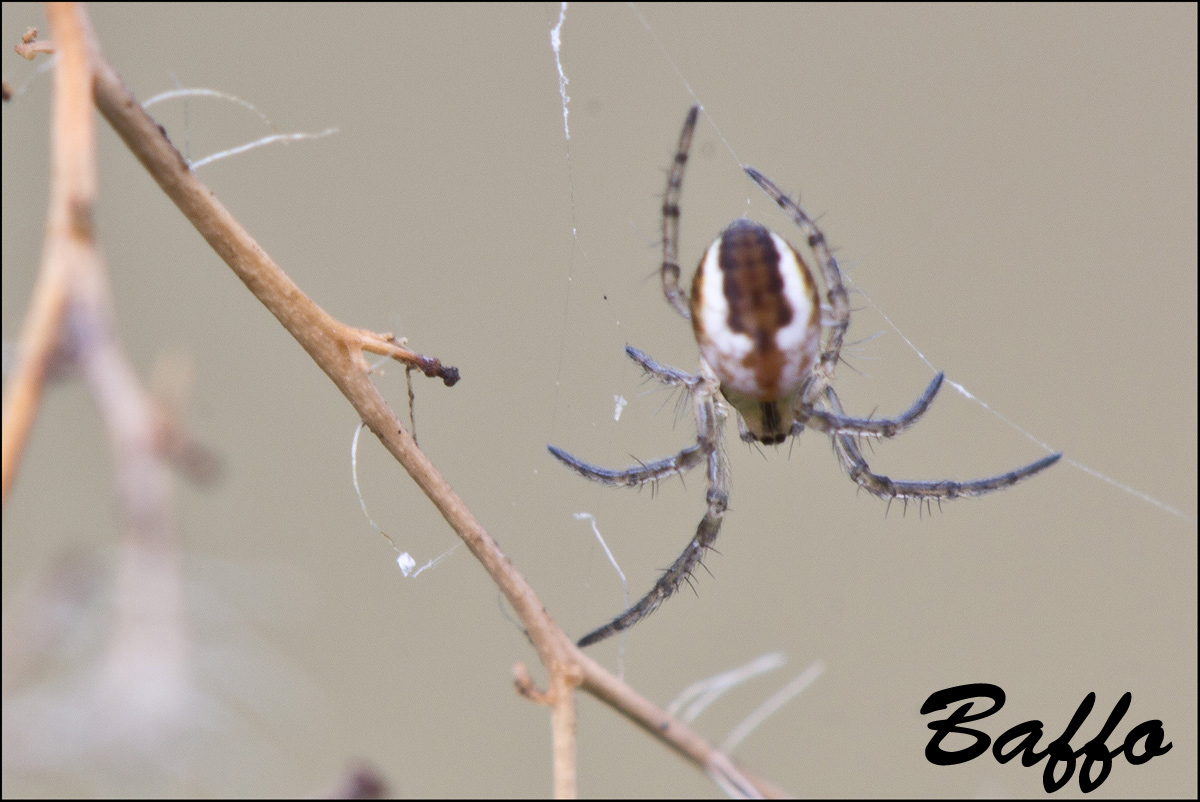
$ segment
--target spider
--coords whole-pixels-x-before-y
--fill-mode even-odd
[[[778,444],[810,427],[830,436],[835,454],[851,479],[876,497],[926,503],[1002,490],[1055,464],[1061,452],[1000,475],[972,481],[902,481],[872,472],[859,447],[860,437],[890,438],[914,424],[930,406],[945,376],[939,372],[910,409],[893,419],[847,417],[831,384],[849,322],[850,309],[840,269],[819,228],[799,205],[753,167],[743,169],[803,230],[824,280],[828,307],[822,307],[813,275],[800,253],[781,237],[755,222],[740,218],[729,225],[707,249],[693,279],[690,298],[681,290],[678,243],[682,182],[700,106],[688,111],[668,178],[662,209],[663,254],[661,276],[666,301],[684,318],[690,320],[700,353],[700,372],[693,374],[660,364],[630,345],[625,352],[651,378],[670,387],[683,388],[694,411],[697,441],[673,456],[615,471],[591,465],[552,445],[549,453],[585,478],[612,486],[637,487],[706,465],[707,509],[688,547],[642,599],[609,623],[584,636],[577,645],[589,646],[639,622],[688,581],[719,533],[729,500],[729,475],[722,434],[729,404],[737,412],[740,438],[747,443]]]

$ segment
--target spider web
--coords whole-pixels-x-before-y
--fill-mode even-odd
[[[705,673],[691,658],[721,649],[782,648],[794,638],[830,666],[826,684],[853,676],[851,689],[820,685],[808,694],[899,701],[930,687],[939,665],[964,682],[1004,665],[1012,683],[1077,698],[1079,684],[1122,677],[1124,660],[1168,660],[1169,643],[1116,624],[1115,589],[1104,578],[1119,567],[1130,604],[1148,605],[1166,571],[1171,593],[1194,601],[1195,575],[1170,568],[1194,560],[1195,368],[1194,196],[1179,184],[1179,213],[1153,199],[1170,174],[1137,154],[1163,148],[1157,141],[1119,146],[1101,122],[1116,109],[1128,120],[1163,112],[1140,108],[1139,76],[1102,106],[1087,102],[1093,81],[1123,70],[1087,45],[1080,63],[1105,65],[1093,76],[1077,64],[1052,64],[1028,50],[1038,37],[1007,26],[992,39],[901,15],[872,24],[824,9],[571,8],[558,23],[561,46],[548,66],[568,78],[570,140],[562,140],[563,321],[547,441],[595,464],[615,468],[672,454],[694,438],[690,415],[673,416],[671,397],[646,390],[621,351],[629,343],[667,364],[691,371],[697,358],[691,332],[664,303],[657,275],[659,206],[666,168],[687,106],[704,105],[683,189],[680,258],[686,281],[705,246],[731,220],[746,213],[799,245],[796,231],[740,172],[752,164],[800,199],[828,236],[851,283],[852,323],[836,386],[852,413],[888,415],[904,410],[937,369],[950,381],[921,424],[866,454],[880,472],[909,479],[981,478],[1063,449],[1065,463],[1021,486],[987,498],[952,502],[933,521],[890,514],[845,478],[822,437],[810,432],[789,447],[748,455],[728,429],[733,492],[717,550],[697,579],[698,597],[684,591],[630,631],[628,655],[655,654],[655,668],[688,676]],[[702,513],[704,479],[697,473],[652,495],[600,487],[566,474],[553,490],[596,517],[636,599],[686,543]],[[564,512],[559,537],[579,539],[578,611],[563,623],[577,635],[618,613],[622,591],[602,553]],[[813,703],[808,697],[774,716],[794,765]],[[1063,24],[1040,18],[1008,21],[1029,33]],[[1131,685],[1135,697],[1157,693],[1157,680]],[[904,48],[890,42],[892,23],[912,37]],[[1075,657],[1109,637],[1087,666]],[[1147,287],[1180,287],[1169,301]],[[1063,617],[1029,631],[1052,608]],[[630,402],[615,422],[613,397]],[[1165,240],[1147,235],[1171,219]]]
[[[640,495],[592,486],[556,466],[543,450],[547,441],[609,466],[666,455],[692,438],[686,415],[675,425],[670,395],[647,395],[622,350],[627,341],[682,369],[695,366],[691,332],[664,304],[656,275],[659,193],[692,86],[737,156],[703,120],[684,192],[681,253],[686,272],[719,228],[746,212],[791,238],[789,225],[738,170],[741,160],[762,169],[814,212],[859,286],[850,338],[863,342],[839,372],[838,388],[853,413],[904,410],[930,373],[866,300],[876,302],[936,367],[1054,447],[1195,517],[1195,91],[1177,92],[1179,76],[1193,76],[1153,18],[1173,9],[736,7],[638,7],[654,36],[628,7],[571,6],[561,31],[571,139],[568,161],[555,61],[547,41],[560,7],[503,9],[490,19],[418,5],[381,24],[378,7],[298,7],[236,24],[201,7],[95,7],[100,33],[131,87],[162,89],[170,70],[252,99],[297,131],[343,130],[299,149],[267,148],[207,167],[205,176],[304,287],[341,318],[411,336],[420,349],[464,366],[464,382],[453,391],[417,384],[421,440],[573,634],[600,623],[621,605],[619,584],[573,511],[591,510],[639,594],[689,537],[702,508],[702,477]],[[932,520],[890,513],[847,481],[820,436],[758,456],[732,441],[733,506],[706,575],[630,633],[630,680],[662,701],[692,680],[776,648],[827,663],[827,674],[740,748],[739,757],[787,789],[812,794],[965,792],[959,777],[917,766],[923,728],[910,713],[940,681],[998,680],[1009,692],[1012,715],[1064,723],[1083,692],[1134,691],[1131,722],[1162,717],[1170,737],[1195,731],[1195,529],[1065,465],[1008,493],[950,505]],[[543,788],[544,719],[515,715],[506,738],[464,727],[451,743],[421,737],[505,700],[494,681],[521,644],[461,557],[407,584],[352,496],[345,455],[352,420],[275,328],[247,311],[239,290],[168,207],[120,149],[107,164],[105,240],[124,308],[143,306],[150,340],[211,340],[220,355],[201,362],[200,387],[226,376],[232,391],[200,401],[212,432],[236,432],[251,448],[230,450],[241,469],[225,495],[195,507],[187,532],[218,550],[287,554],[335,592],[306,612],[305,652],[331,664],[331,681],[391,724],[354,732],[410,794],[534,793]],[[64,438],[27,471],[4,524],[38,537],[5,539],[6,591],[28,544],[53,545],[83,529],[97,538],[112,514],[109,474],[97,470],[87,492],[61,492],[79,465],[86,403],[41,428]],[[1024,437],[947,391],[916,429],[868,454],[879,469],[912,478],[979,476],[1038,456]],[[580,728],[595,728],[580,780],[590,795],[712,792],[608,714],[581,705]],[[424,561],[453,543],[441,520],[390,462],[359,465],[372,515]],[[230,793],[278,794],[280,776],[307,792],[346,743],[338,728],[321,748],[295,750],[290,726],[278,742],[299,759],[280,767],[239,748],[268,781]],[[5,266],[36,265],[45,205],[28,187],[5,197]],[[1195,751],[1179,746],[1181,781],[1163,786],[1163,761],[1112,771],[1118,793],[1195,796]],[[5,110],[5,153],[44,173],[44,127],[21,108]],[[698,727],[717,737],[766,695],[760,686],[724,720],[714,704]],[[1012,765],[987,769],[1006,784],[969,790],[1010,794],[1039,778]],[[179,317],[177,296],[214,298],[211,315],[161,323],[150,312]],[[20,320],[25,272],[5,269],[6,322]],[[158,24],[119,43],[130,17],[154,13]],[[852,761],[864,731],[876,738],[876,759]],[[404,375],[392,371],[390,400],[405,407]],[[501,68],[517,53],[530,57],[520,78]],[[147,225],[166,246],[141,254]],[[252,404],[245,391],[262,386],[280,394]],[[597,772],[595,743],[607,743],[608,768]],[[28,210],[34,221],[21,229],[8,217]],[[125,235],[109,226],[131,217],[138,225]],[[613,395],[630,400],[615,423]]]
[[[846,279],[855,299],[857,325],[852,330],[859,338],[869,340],[880,334],[897,339],[933,373],[943,369],[948,375],[947,385],[976,407],[986,411],[1010,431],[1016,432],[1037,446],[1041,453],[1065,452],[1063,463],[1119,491],[1186,523],[1194,523],[1196,517],[1143,488],[1137,481],[1122,479],[1119,462],[1107,471],[1096,466],[1083,448],[1074,448],[1051,435],[1037,435],[1032,424],[1023,424],[1021,414],[1002,411],[1003,404],[989,402],[988,397],[968,389],[967,383],[976,384],[971,377],[988,369],[986,365],[975,363],[958,368],[937,362],[938,348],[918,345],[919,335],[910,336],[894,321],[910,319],[911,314],[889,313],[873,298],[866,285],[855,280],[855,264],[861,264],[869,282],[873,269],[868,267],[871,257],[851,257]],[[581,249],[574,179],[579,160],[572,160],[570,149],[568,77],[563,64],[563,29],[567,18],[565,4],[551,36],[562,104],[567,164],[568,196],[572,222],[572,251],[566,274],[567,295],[563,303],[564,336],[560,341],[556,376],[553,432],[560,432],[561,405],[556,397],[562,382],[573,329],[580,329],[578,305],[572,302],[572,292],[578,282],[590,283],[592,313],[607,318],[607,325],[618,330],[625,315],[619,313],[627,295],[619,286],[625,281],[640,294],[654,296],[658,283],[652,250],[636,263],[652,273],[648,278],[636,268],[620,271],[607,263],[601,264]],[[652,52],[642,62],[648,70],[673,75],[686,94],[678,105],[685,109],[688,101],[704,104],[706,98],[693,87],[686,73],[675,60],[670,49],[660,38],[657,30],[638,7],[630,6],[631,27],[640,27],[645,37],[644,49]],[[694,173],[703,168],[692,168],[684,195],[684,230],[681,255],[687,274],[689,261],[709,241],[717,229],[698,232],[689,219],[691,208],[703,202],[692,185],[699,182]],[[724,161],[723,169],[745,163],[721,128],[722,109],[705,109],[701,124],[702,135],[707,133],[710,148],[724,149],[729,159],[710,158],[710,161]],[[640,216],[631,217],[631,238],[640,238],[647,243],[656,242],[657,227],[653,227],[656,204],[643,202]],[[853,344],[846,351],[842,376],[851,371],[877,373],[870,347],[856,349]],[[669,147],[677,121],[664,115],[658,150]],[[1028,317],[1020,324],[1029,327],[1026,335],[1050,341],[1052,327],[1042,320],[1043,334],[1032,330],[1040,321]],[[627,396],[615,389],[611,396],[616,404],[612,417],[618,421]],[[762,207],[751,186],[741,192],[750,196],[746,204],[762,217]],[[874,314],[874,334],[863,329],[864,310]],[[614,376],[614,387],[628,389],[628,381]],[[668,314],[659,309],[658,317],[671,322]],[[1018,399],[1017,404],[1030,403],[1027,397]],[[940,311],[930,303],[930,315]],[[1030,386],[1031,395],[1038,395],[1038,388]],[[911,363],[904,365],[911,378]],[[1039,451],[1033,451],[1029,459],[1037,458]],[[971,302],[970,298],[958,298],[959,302]],[[603,302],[593,302],[598,293]],[[789,235],[794,241],[798,237],[793,231]],[[776,221],[775,228],[787,230]],[[928,380],[923,373],[915,379]],[[985,473],[987,469],[981,466],[977,470]],[[787,184],[783,176],[775,177]]]

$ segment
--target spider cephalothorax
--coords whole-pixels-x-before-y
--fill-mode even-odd
[[[689,298],[679,286],[678,243],[679,202],[684,171],[700,106],[693,106],[686,119],[668,181],[662,210],[663,246],[662,278],[665,298],[680,315],[691,320],[700,352],[700,373],[691,374],[659,364],[631,345],[625,351],[651,377],[669,386],[684,388],[693,404],[698,441],[671,457],[614,471],[590,465],[555,447],[547,447],[555,457],[588,479],[615,486],[641,486],[706,464],[707,509],[690,544],[649,593],[613,621],[581,638],[579,646],[589,645],[629,627],[650,613],[685,582],[717,537],[728,502],[728,470],[722,442],[725,408],[722,398],[737,411],[742,440],[776,445],[810,427],[828,434],[843,468],[856,483],[878,497],[923,502],[979,495],[1003,489],[1054,464],[1062,454],[1053,454],[1007,473],[980,480],[927,482],[894,480],[872,472],[859,447],[860,437],[891,437],[914,423],[930,405],[944,378],[940,372],[909,410],[893,419],[859,419],[845,416],[831,383],[849,321],[849,306],[839,267],[820,230],[801,208],[761,173],[747,166],[744,171],[802,228],[823,278],[827,304],[823,312],[815,278],[800,253],[781,237],[753,221],[742,219],[732,222],[708,248],[697,269]]]

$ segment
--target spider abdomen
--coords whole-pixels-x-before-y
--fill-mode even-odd
[[[754,435],[771,443],[783,439],[791,425],[790,414],[780,405],[801,390],[820,354],[820,304],[813,276],[800,254],[781,237],[752,221],[741,219],[732,223],[708,248],[696,272],[691,291],[691,320],[702,357],[719,379],[726,398],[739,410]]]

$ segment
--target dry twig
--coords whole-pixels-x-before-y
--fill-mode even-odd
[[[546,692],[537,691],[521,666],[516,685],[523,695],[552,707],[556,796],[569,797],[576,795],[575,688],[580,687],[606,703],[727,787],[748,795],[780,795],[773,787],[736,769],[728,758],[580,651],[549,616],[537,595],[420,449],[373,384],[363,351],[390,356],[453,385],[458,371],[401,347],[394,337],[348,326],[329,315],[302,292],[202,183],[167,138],[163,129],[146,113],[102,55],[81,5],[63,5],[50,13],[62,75],[73,65],[90,67],[95,105],[163,190],[239,278],[314,359],[486,569],[517,614],[550,678]],[[22,364],[4,408],[3,488],[6,498],[62,326],[70,272],[60,266],[56,250],[73,248],[90,230],[90,201],[95,193],[94,176],[85,189],[86,203],[55,204],[59,177],[91,140],[90,115],[72,122],[55,143],[55,187],[43,270],[22,337]],[[87,79],[58,87],[59,92],[87,93]],[[71,27],[77,35],[63,35]]]

